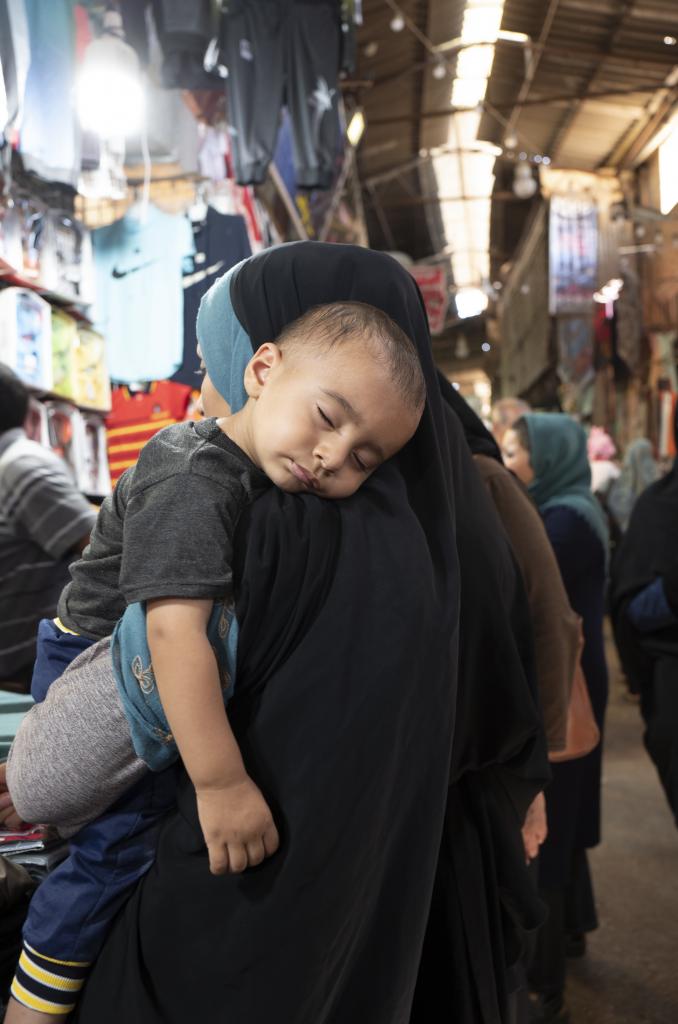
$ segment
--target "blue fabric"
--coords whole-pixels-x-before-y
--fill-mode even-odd
[[[585,519],[601,541],[607,558],[609,547],[609,538],[606,520],[599,503],[591,491],[591,474],[587,451],[585,430],[568,415],[551,413],[529,413],[520,418],[526,423],[529,439],[530,461],[536,477],[527,488],[542,514],[550,509],[564,506],[572,509]]]
[[[92,962],[100,951],[113,918],[128,897],[132,887],[146,872],[154,862],[158,829],[163,815],[176,804],[176,772],[172,770],[146,776],[104,814],[85,827],[70,840],[70,855],[45,880],[33,895],[23,931],[24,940],[41,954],[61,960]]]
[[[37,641],[36,657],[31,684],[31,694],[37,703],[43,701],[52,682],[59,677],[76,657],[91,646],[96,641],[62,632],[52,619],[44,619],[39,622]]]
[[[135,751],[152,771],[159,772],[176,762],[178,754],[159,696],[151,663],[151,657],[147,639],[145,603],[136,603],[129,606],[114,631],[111,646],[114,669],[121,699],[128,721]],[[225,704],[232,697],[235,680],[238,630],[232,608],[216,602],[208,623],[207,634],[218,663]]]
[[[109,373],[114,380],[127,383],[168,379],[178,368],[183,360],[183,303],[182,270],[194,253],[193,233],[188,218],[166,214],[150,204],[142,219],[128,212],[124,217],[92,232],[96,277],[96,326],[106,338]]]
[[[641,590],[628,605],[627,614],[632,623],[642,632],[650,632],[678,625],[678,619],[674,614],[668,602],[662,577],[657,577],[654,581]]]
[[[240,410],[248,400],[244,384],[244,371],[253,354],[251,341],[234,312],[230,298],[231,281],[246,261],[242,260],[216,281],[203,297],[198,312],[196,327],[196,334],[207,373],[216,389],[229,404],[233,412]]]

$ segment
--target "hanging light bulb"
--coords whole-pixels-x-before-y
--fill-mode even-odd
[[[144,110],[144,96],[138,59],[133,49],[124,41],[121,14],[115,10],[108,10],[105,15],[102,36],[92,41],[86,49],[76,84],[77,109],[82,126],[106,138],[119,138],[137,133],[142,125]]]
[[[363,109],[358,107],[354,112],[347,128],[347,137],[353,148],[357,147],[363,135],[366,125]]]
[[[405,27],[405,20],[401,12],[396,12],[390,22],[390,28],[394,33],[398,33],[402,31]]]
[[[447,70],[445,64],[441,60],[435,61],[432,71],[432,75],[434,79],[438,80],[442,80],[447,76]]]
[[[538,188],[538,183],[533,175],[532,170],[528,162],[522,161],[516,165],[514,173],[513,186],[512,186],[514,194],[521,199],[528,199],[534,196]]]
[[[488,307],[488,296],[482,289],[474,287],[466,287],[457,291],[455,295],[455,302],[457,310],[457,314],[460,319],[464,319],[480,315]]]

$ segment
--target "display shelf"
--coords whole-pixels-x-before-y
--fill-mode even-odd
[[[31,396],[41,401],[45,400],[65,402],[75,407],[83,412],[95,414],[105,417],[111,413],[111,408],[104,409],[80,404],[69,397],[28,384],[26,386],[29,391]]]
[[[0,283],[27,289],[35,292],[52,304],[62,308],[77,320],[92,326],[92,321],[88,314],[91,303],[82,302],[76,299],[61,294],[44,287],[39,281],[16,271],[13,267],[0,257]]]

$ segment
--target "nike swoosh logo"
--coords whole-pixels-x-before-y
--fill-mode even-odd
[[[115,267],[112,272],[113,279],[120,279],[147,267],[151,266],[156,261],[149,261],[136,267],[135,267],[122,271]]]

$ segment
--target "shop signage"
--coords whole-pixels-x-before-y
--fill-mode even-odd
[[[579,316],[559,317],[557,322],[558,370],[560,378],[565,384],[579,388],[584,387],[592,378],[594,374],[593,351],[593,323],[591,317]]]
[[[422,293],[432,335],[437,335],[443,332],[449,301],[449,296],[446,271],[445,267],[427,266],[413,266],[408,269],[414,278]]]
[[[551,197],[549,217],[549,311],[551,315],[591,312],[593,294],[597,287],[598,230],[597,209],[594,201],[585,196],[556,196]]]

